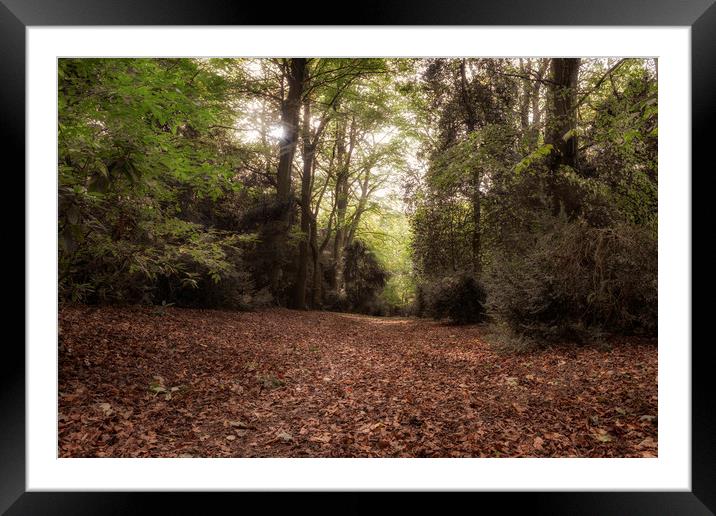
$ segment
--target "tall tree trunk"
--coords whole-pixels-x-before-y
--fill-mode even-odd
[[[336,206],[334,202],[329,218],[325,236],[319,247],[317,243],[317,215],[313,220],[314,230],[311,235],[311,242],[314,261],[312,300],[313,306],[318,306],[322,303],[323,285],[323,266],[321,258],[331,239],[332,228],[335,211]]]
[[[321,253],[318,246],[317,235],[318,231],[317,222],[314,218],[311,225],[310,236],[310,245],[313,265],[312,276],[311,301],[311,306],[315,308],[321,304],[322,294],[322,281],[323,269],[320,257]]]
[[[538,67],[535,73],[535,80],[531,83],[532,90],[530,99],[531,105],[531,122],[529,132],[529,141],[530,149],[536,148],[539,141],[539,137],[542,132],[542,110],[540,107],[540,96],[542,85],[542,81],[544,78],[550,63],[550,59],[541,59]]]
[[[270,277],[271,289],[273,293],[277,294],[281,268],[281,258],[284,253],[284,248],[290,222],[291,178],[291,170],[297,142],[299,115],[304,86],[307,60],[303,58],[292,58],[288,64],[289,69],[287,74],[288,86],[287,98],[282,102],[281,111],[281,122],[282,132],[279,144],[279,162],[277,174],[277,202],[280,207],[281,216],[277,222],[276,234],[271,243],[273,250],[276,254]]]
[[[282,132],[279,144],[279,160],[277,182],[277,195],[279,202],[288,202],[291,194],[291,170],[297,142],[299,115],[304,86],[306,67],[306,58],[295,58],[290,60],[290,70],[287,78],[289,86],[287,98],[283,101],[281,112],[281,124]]]
[[[474,226],[472,236],[472,257],[473,273],[478,277],[481,272],[481,196],[480,187],[481,175],[478,168],[474,168],[472,174],[472,206],[473,224]]]
[[[577,123],[576,112],[577,86],[580,58],[559,58],[551,60],[550,94],[545,142],[553,145],[554,166],[564,165],[576,168],[578,163],[576,127]]]
[[[343,277],[343,257],[344,251],[346,230],[345,225],[345,217],[347,208],[348,192],[348,171],[346,169],[339,171],[337,176],[336,193],[336,226],[334,242],[333,257],[334,267],[333,271],[332,288],[339,292],[342,287]]]
[[[577,122],[576,109],[578,78],[580,63],[580,58],[556,58],[551,60],[550,79],[550,85],[545,136],[545,142],[553,146],[549,161],[550,175],[550,186],[553,199],[553,211],[557,213],[562,205],[570,214],[577,208],[568,188],[561,184],[559,173],[560,167],[567,166],[574,169],[578,169],[578,145],[576,132]]]
[[[336,225],[333,254],[334,258],[334,265],[332,281],[332,288],[339,292],[343,289],[344,266],[343,259],[346,238],[346,215],[349,191],[349,178],[351,157],[355,143],[355,120],[352,120],[348,131],[345,125],[339,136],[337,148],[338,169],[336,179]],[[347,150],[344,139],[347,131],[349,142]]]
[[[519,59],[520,73],[523,77],[521,81],[522,90],[520,100],[520,123],[522,134],[528,134],[530,125],[530,110],[533,93],[533,81],[528,78],[528,75],[532,70],[530,61],[528,59],[526,65],[524,59]]]
[[[299,257],[291,304],[295,309],[306,309],[306,286],[308,273],[309,245],[312,215],[310,206],[314,159],[315,155],[315,145],[311,129],[311,119],[310,98],[305,98],[303,105],[303,129],[302,134],[303,144],[302,148],[303,168],[301,187],[300,219],[301,237],[299,244]]]
[[[470,96],[469,87],[466,74],[466,59],[462,58],[460,65],[460,74],[461,100],[462,100],[465,117],[466,130],[468,134],[475,130],[477,123],[477,118],[473,104],[471,101]]]
[[[322,200],[332,176],[335,159],[337,140],[334,142],[327,170],[327,176],[317,200],[312,215],[311,223],[310,242],[313,264],[311,298],[311,305],[316,308],[322,304],[323,288],[323,263],[321,259],[326,248],[331,238],[332,229],[336,206],[335,199],[332,205],[331,211],[329,215],[325,235],[320,245],[318,243],[318,216],[320,209]]]
[[[366,209],[369,191],[369,183],[371,175],[371,169],[367,168],[361,184],[361,195],[358,202],[355,213],[352,219],[348,233],[346,243],[346,247],[350,246],[355,238],[356,232],[360,223],[362,214]]]
[[[472,261],[473,271],[475,275],[479,275],[481,271],[481,197],[480,186],[481,176],[479,168],[475,167],[472,171],[471,176],[471,197],[473,221],[472,242]],[[469,87],[466,75],[466,60],[462,59],[460,66],[461,90],[461,96],[464,108],[466,129],[468,136],[475,131],[477,124],[477,118],[474,107],[471,101],[469,93]]]

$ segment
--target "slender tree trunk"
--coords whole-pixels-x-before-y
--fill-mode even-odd
[[[478,168],[473,169],[472,186],[473,190],[472,199],[472,207],[473,223],[474,227],[472,235],[472,257],[473,273],[478,277],[481,272],[481,210],[480,173]]]
[[[343,258],[346,239],[346,215],[349,191],[349,186],[348,181],[349,177],[351,157],[355,143],[355,120],[352,120],[348,132],[349,145],[347,150],[345,145],[344,136],[339,136],[339,140],[337,148],[338,168],[336,183],[336,224],[334,244],[334,265],[332,286],[336,291],[340,292],[343,288],[344,267]],[[346,128],[342,132],[345,136]]]
[[[315,308],[321,304],[322,294],[322,264],[320,260],[320,253],[317,240],[317,222],[314,218],[311,225],[310,238],[310,245],[313,265],[312,276],[311,301],[311,306]]]
[[[321,258],[331,239],[333,221],[335,214],[335,203],[334,203],[330,214],[325,236],[320,246],[317,246],[317,230],[312,233],[313,242],[312,242],[314,257],[313,284],[313,302],[314,306],[318,306],[322,302],[323,288],[323,266]],[[316,224],[315,218],[313,223]]]
[[[527,78],[523,78],[521,81],[522,88],[520,106],[520,123],[522,134],[527,134],[530,126],[530,110],[533,93],[532,81]],[[531,64],[528,59],[527,65],[525,65],[525,60],[520,59],[520,73],[525,77],[531,70]]]
[[[303,146],[302,150],[303,164],[303,169],[301,185],[300,225],[301,231],[301,239],[299,245],[299,256],[291,306],[298,309],[306,309],[306,288],[308,272],[309,246],[311,227],[311,192],[313,168],[315,153],[315,144],[311,130],[310,118],[311,116],[310,99],[306,98],[304,102],[303,113]]]
[[[480,186],[481,176],[479,168],[475,167],[472,171],[471,183],[471,198],[473,221],[472,242],[472,261],[473,271],[475,275],[479,275],[481,271],[481,197]],[[468,135],[475,131],[477,124],[477,117],[469,93],[469,87],[465,71],[466,61],[464,58],[460,63],[461,94],[465,115],[465,120],[466,130]]]
[[[540,107],[540,101],[542,85],[542,81],[544,77],[550,62],[550,59],[541,59],[539,66],[535,73],[535,81],[532,82],[531,87],[532,89],[530,98],[531,106],[531,122],[529,132],[529,141],[530,149],[536,148],[539,141],[539,137],[542,132],[542,110]]]
[[[542,112],[539,105],[540,97],[540,84],[536,82],[533,86],[533,94],[531,98],[531,109],[532,115],[531,126],[529,132],[529,140],[530,148],[532,149],[536,147],[538,143],[540,134],[542,130]]]
[[[340,171],[337,177],[336,194],[336,225],[333,254],[334,256],[334,265],[332,287],[339,292],[342,287],[343,277],[343,257],[344,251],[346,230],[345,225],[345,217],[347,209],[348,191],[348,176],[347,169]]]
[[[277,222],[276,234],[271,243],[273,250],[276,254],[270,277],[271,290],[277,295],[281,270],[281,263],[290,222],[291,178],[291,170],[296,147],[298,130],[299,114],[305,79],[306,65],[306,58],[293,58],[288,65],[289,69],[287,77],[289,87],[287,97],[282,103],[281,114],[281,122],[282,132],[279,144],[279,162],[277,174],[277,201],[280,207],[281,216]]]
[[[362,214],[365,211],[368,199],[369,189],[368,190],[371,173],[371,169],[367,168],[361,184],[361,195],[358,202],[355,213],[351,222],[346,241],[346,247],[350,246],[355,238],[356,232],[358,228]]]
[[[473,104],[470,98],[469,87],[466,75],[466,59],[462,59],[460,65],[461,95],[465,116],[465,121],[467,133],[471,133],[475,130],[477,123],[477,118]]]
[[[324,252],[331,239],[332,229],[336,205],[334,200],[328,219],[325,235],[320,245],[318,243],[318,215],[320,210],[321,202],[333,173],[335,160],[336,148],[337,143],[334,141],[333,150],[328,165],[328,173],[314,209],[312,219],[312,227],[310,237],[310,241],[313,263],[313,269],[311,303],[313,307],[317,307],[322,304],[323,292],[323,280],[324,274],[322,258]]]

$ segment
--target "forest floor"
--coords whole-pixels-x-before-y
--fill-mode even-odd
[[[426,320],[276,309],[252,313],[205,310],[70,306],[60,311],[59,400],[59,451],[61,457],[509,457],[654,457],[657,452],[657,349],[655,343],[615,338],[608,348],[584,347],[572,351],[557,349],[521,354],[494,351],[487,341],[485,329],[479,326],[456,327]]]

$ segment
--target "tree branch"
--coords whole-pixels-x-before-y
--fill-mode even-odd
[[[607,78],[629,59],[629,58],[620,59],[620,60],[609,68],[601,78],[597,81],[595,85],[580,98],[575,104],[573,109],[577,109],[586,101],[588,97],[598,89]]]

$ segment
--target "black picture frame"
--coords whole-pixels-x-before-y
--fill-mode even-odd
[[[707,130],[714,125],[716,93],[716,7],[713,0],[553,0],[538,2],[531,0],[458,0],[436,3],[427,0],[363,1],[339,17],[339,9],[303,2],[280,6],[273,2],[233,2],[226,0],[61,0],[0,0],[0,105],[2,109],[0,132],[7,156],[15,158],[13,171],[25,169],[25,29],[29,26],[102,25],[344,25],[414,25],[691,26],[692,41],[692,170],[712,168]],[[713,390],[710,380],[710,338],[692,345],[692,490],[688,492],[480,493],[467,504],[475,508],[486,507],[485,502],[497,502],[508,508],[520,504],[534,514],[713,514],[716,510],[716,431]],[[160,497],[164,512],[187,512],[192,507],[186,494],[25,492],[25,353],[21,343],[6,330],[0,394],[0,510],[12,514],[131,514],[151,509],[151,503]],[[291,502],[293,510],[303,502],[333,513],[366,512],[383,502],[376,499],[377,495],[352,493],[337,505],[323,497],[321,503],[302,495]],[[402,508],[426,507],[422,494],[416,494]],[[200,513],[207,513],[210,494],[199,494]],[[272,493],[269,499],[273,509],[286,498]],[[241,506],[248,508],[255,494],[242,494]],[[234,493],[211,497],[225,503]],[[692,220],[696,221],[706,214],[694,211],[692,203]],[[450,499],[463,504],[460,496]],[[13,224],[20,233],[15,214]],[[18,187],[24,192],[24,179]],[[440,501],[443,513],[447,506]]]

